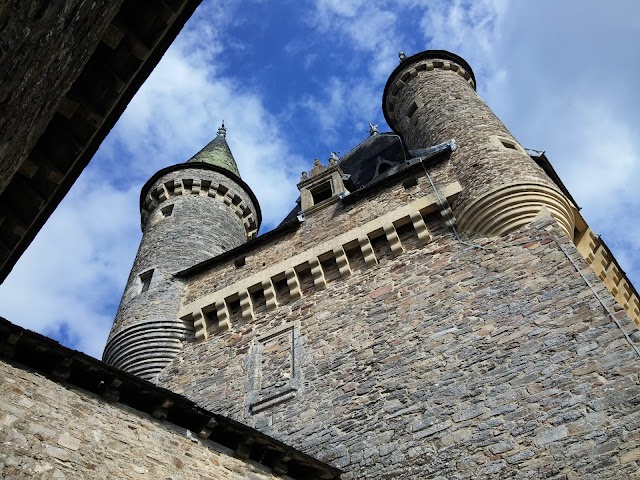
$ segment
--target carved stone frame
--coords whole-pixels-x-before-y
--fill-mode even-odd
[[[295,398],[301,385],[301,363],[303,351],[303,346],[299,322],[292,322],[280,326],[268,332],[254,340],[248,360],[245,405],[249,414],[255,414],[286,401]],[[290,361],[290,378],[288,383],[274,391],[266,392],[262,390],[262,373],[263,349],[266,342],[282,335],[289,335]]]

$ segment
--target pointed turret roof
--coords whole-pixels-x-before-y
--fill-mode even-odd
[[[221,127],[218,129],[217,136],[207,145],[189,160],[185,163],[201,162],[220,167],[229,171],[239,177],[239,170],[226,140],[226,129],[223,122]]]

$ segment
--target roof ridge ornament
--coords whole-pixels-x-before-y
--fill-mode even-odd
[[[398,53],[399,61],[400,63],[406,59],[407,58],[405,53],[403,51],[399,51]]]
[[[226,137],[226,130],[227,130],[224,125],[224,120],[223,120],[221,125],[222,126],[218,128],[217,135],[221,136]]]
[[[369,134],[370,136],[377,135],[379,132],[379,128],[378,130],[379,124],[375,124],[375,125],[370,122],[369,123]]]

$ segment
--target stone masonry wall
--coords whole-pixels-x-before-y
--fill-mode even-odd
[[[1,362],[0,370],[0,477],[6,479],[46,478],[61,479],[149,479],[176,479],[265,480],[279,478],[253,462],[236,459],[228,449],[212,442],[193,439],[194,435],[148,416],[119,404],[111,404],[87,392],[57,384],[38,374]]]
[[[18,0],[0,2],[0,105],[0,192],[2,191],[44,130],[62,98],[76,79],[98,43],[106,27],[118,11],[123,1],[71,0],[52,2],[42,0],[25,2]]]
[[[434,238],[422,247],[411,230],[398,231],[404,251],[395,257],[386,241],[371,241],[379,263],[369,268],[357,253],[347,254],[353,275],[342,279],[335,262],[323,264],[327,287],[318,291],[305,272],[298,272],[303,296],[292,301],[285,288],[278,293],[280,305],[271,311],[257,304],[252,322],[231,311],[229,329],[213,331],[206,341],[189,344],[160,375],[159,383],[210,408],[257,428],[347,472],[342,478],[544,478],[567,479],[640,478],[640,360],[575,267],[585,274],[626,331],[638,342],[640,333],[593,274],[569,240],[550,217],[543,217],[528,227],[501,238],[474,238],[477,248],[458,242],[435,213],[425,218]],[[357,222],[358,215],[372,217],[393,207],[399,196],[425,194],[424,178],[414,190],[393,186],[345,209],[340,207],[308,217],[298,230],[247,257],[259,267],[270,255],[283,257],[317,235],[338,235]],[[188,285],[187,299],[198,298],[217,277],[203,274]],[[290,342],[290,355],[282,356],[281,341]]]

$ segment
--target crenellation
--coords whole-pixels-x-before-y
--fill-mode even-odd
[[[367,234],[367,239],[372,238],[370,254],[378,259],[385,256],[383,252],[386,248],[394,257],[406,252],[391,219],[399,217],[395,222],[413,230],[413,224],[406,213],[414,211],[432,211],[437,208],[437,197],[431,194],[416,199],[411,205],[387,213],[380,218],[370,220],[365,225],[350,232],[346,232],[327,242],[318,244],[312,251],[302,253],[253,273],[247,269],[245,277],[238,279],[238,273],[234,270],[235,282],[222,288],[206,294],[201,293],[198,302],[187,303],[180,308],[179,317],[186,318],[195,310],[205,308],[244,290],[253,288],[258,284],[262,285],[266,301],[267,309],[271,310],[283,303],[282,297],[288,301],[302,295],[295,270],[302,270],[309,264],[316,289],[321,289],[338,278],[347,279],[352,273],[345,250],[351,245],[360,244],[359,237],[363,232]],[[457,194],[458,188],[455,184],[443,187],[443,192],[452,198]],[[279,281],[283,281],[288,285],[286,295],[278,294],[275,284]],[[202,277],[198,282],[210,289],[211,283]],[[296,231],[297,235],[304,235],[304,229]],[[281,252],[277,244],[269,247]],[[194,293],[187,293],[187,301]]]

